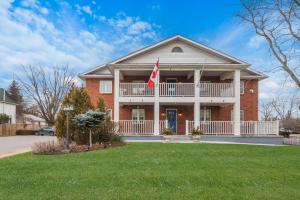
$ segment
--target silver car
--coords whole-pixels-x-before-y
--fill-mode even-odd
[[[37,135],[45,136],[44,135],[54,136],[55,134],[54,130],[50,127],[45,127],[43,128],[42,128],[36,132],[36,136]]]

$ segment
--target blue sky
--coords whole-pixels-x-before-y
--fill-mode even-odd
[[[185,4],[174,1],[135,1],[131,0],[125,1],[69,0],[53,0],[49,1],[35,0],[0,0],[0,87],[7,87],[15,74],[22,76],[21,65],[40,65],[50,68],[56,65],[69,65],[73,72],[77,74],[149,44],[177,34],[181,34],[199,42],[234,56],[251,64],[254,69],[267,73],[271,77],[261,83],[260,92],[260,99],[267,99],[282,91],[282,84],[285,80],[285,75],[281,72],[273,72],[272,69],[278,65],[276,61],[271,55],[263,39],[257,36],[248,25],[240,22],[236,15],[241,8],[238,0],[202,1],[190,1]]]

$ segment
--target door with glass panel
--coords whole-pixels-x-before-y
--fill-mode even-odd
[[[144,132],[145,130],[144,131],[145,110],[143,109],[132,109],[132,121],[133,119],[132,127],[133,125],[132,129],[133,133],[139,134]]]

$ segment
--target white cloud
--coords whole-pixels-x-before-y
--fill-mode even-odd
[[[257,35],[255,35],[251,37],[247,44],[249,46],[247,47],[253,48],[257,48],[261,47],[261,46],[265,41],[266,40],[262,37]]]
[[[101,30],[101,34],[97,32],[93,32],[86,28],[82,28],[79,17],[69,4],[61,2],[61,9],[66,9],[60,12],[54,11],[49,8],[43,14],[40,10],[44,7],[40,6],[39,1],[29,1],[18,7],[12,7],[13,0],[9,1],[0,1],[0,27],[6,27],[0,30],[0,54],[1,60],[0,64],[1,72],[0,77],[1,83],[7,85],[13,73],[19,72],[22,65],[41,65],[50,68],[56,65],[62,66],[67,64],[76,73],[81,73],[92,67],[106,62],[111,59],[124,54],[134,49],[145,45],[145,39],[152,39],[156,36],[156,32],[150,29],[151,25],[137,17],[126,16],[124,13],[118,18],[109,18],[105,16],[98,17],[111,27],[105,30]],[[46,12],[57,15],[56,22],[46,14]]]
[[[78,13],[81,14],[83,13],[81,12],[87,13],[85,14],[93,15],[93,12],[90,6],[87,5],[83,6],[78,5],[80,4],[75,4],[75,8],[76,8]]]

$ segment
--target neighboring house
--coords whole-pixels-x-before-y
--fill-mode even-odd
[[[28,124],[33,124],[41,126],[46,126],[47,124],[45,120],[45,119],[42,118],[31,114],[23,114],[23,123]]]
[[[3,114],[3,113],[9,116],[10,118],[10,123],[16,123],[16,103],[10,96],[6,90],[2,88],[0,88],[0,113]]]
[[[96,67],[78,76],[85,81],[85,86],[93,104],[96,105],[99,95],[103,98],[108,109],[112,114],[112,119],[119,124],[119,131],[123,134],[161,134],[164,128],[169,128],[176,134],[186,134],[191,132],[194,128],[198,127],[207,134],[233,134],[237,135],[244,134],[271,133],[277,132],[277,123],[271,122],[258,122],[258,85],[260,80],[267,78],[267,76],[250,68],[250,64],[211,48],[181,36],[177,35],[137,51],[106,64]],[[155,89],[148,89],[147,82],[159,56],[160,66]]]

